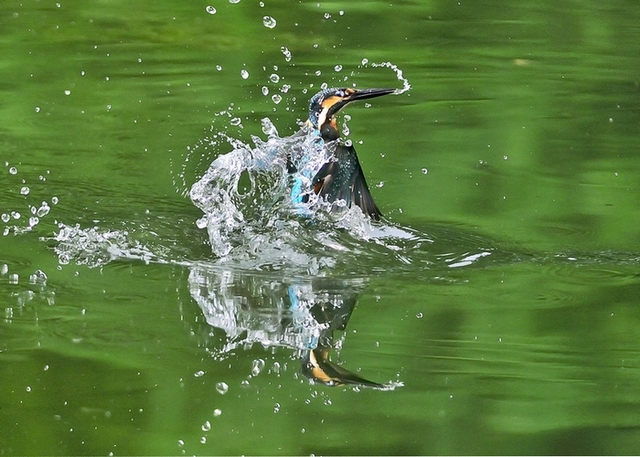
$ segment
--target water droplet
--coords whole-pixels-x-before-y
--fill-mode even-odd
[[[205,421],[201,428],[202,430],[206,432],[211,430],[211,424],[208,420],[206,421]]]
[[[217,417],[221,415],[222,413],[221,409],[215,409],[213,413],[214,417]]]
[[[42,202],[42,205],[37,209],[36,214],[39,217],[43,217],[45,216],[50,212],[50,208],[47,202]]]
[[[364,58],[363,58],[361,62],[361,65],[364,66],[368,64],[368,59]]]
[[[283,97],[278,94],[275,94],[271,96],[272,100],[275,104],[279,104],[281,102],[282,98]]]
[[[12,166],[12,167],[9,168],[9,173],[13,175],[16,175],[18,172],[17,168]]]
[[[20,191],[20,194],[24,195],[28,195],[30,192],[30,191],[29,187],[25,186],[23,186]]]
[[[221,71],[222,70],[222,66],[220,65],[216,65],[216,69],[217,71]]]
[[[282,46],[281,49],[281,51],[285,58],[286,63],[287,62],[291,61],[292,55],[292,54],[288,48],[284,46]]]
[[[274,408],[274,413],[278,413],[280,411],[281,405],[279,403],[275,403]]]
[[[260,374],[265,365],[265,361],[262,359],[257,359],[253,361],[252,366],[251,372],[253,376],[256,376]]]
[[[9,222],[10,218],[10,215],[6,213],[3,213],[0,217],[2,221],[6,223]]]
[[[334,68],[334,69],[336,72],[340,72],[342,69],[343,68],[342,65],[336,65]]]
[[[216,8],[210,5],[206,7],[206,12],[213,15],[214,13],[215,15],[217,11]]]
[[[416,314],[416,317],[419,319],[423,318],[423,314],[424,313],[420,312]]]
[[[249,72],[247,70],[243,69],[240,73],[242,78],[246,80],[249,76]]]
[[[54,205],[57,204],[59,200],[57,199],[59,198],[55,196],[51,198],[51,200]]]
[[[235,117],[229,121],[231,125],[236,126],[240,125],[241,123],[241,119],[239,117]]]
[[[269,92],[269,89],[265,86],[263,86],[261,90],[264,96],[267,96]]]
[[[38,113],[40,112],[41,108],[38,106],[35,107],[35,112]]]
[[[322,72],[319,70],[318,69],[315,73],[316,76],[321,76]]]
[[[422,173],[426,175],[428,173],[428,169],[426,168],[422,168]]]
[[[218,393],[222,394],[223,395],[227,393],[228,391],[229,386],[224,382],[218,382],[215,387]]]
[[[200,377],[204,376],[205,372],[201,370],[198,371],[194,373],[194,377]]]
[[[269,16],[264,16],[263,18],[263,22],[264,26],[271,29],[275,28],[276,24],[276,21],[273,17]]]
[[[8,265],[6,264],[2,264],[2,266],[0,266],[0,274],[2,275],[6,275],[8,272]]]
[[[331,14],[329,13],[325,13],[324,16],[325,19],[329,19],[331,18]]]
[[[65,90],[64,92],[67,96],[71,94],[71,90]]]
[[[8,278],[8,282],[11,284],[18,284],[19,280],[19,275],[17,274],[10,274]]]
[[[279,75],[275,74],[271,74],[269,78],[272,83],[278,83],[280,79]]]

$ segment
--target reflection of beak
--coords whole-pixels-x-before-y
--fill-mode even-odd
[[[318,348],[309,351],[302,359],[302,370],[304,375],[313,380],[330,386],[345,385],[343,384],[378,388],[384,388],[384,385],[367,380],[333,363],[329,359],[329,348]]]

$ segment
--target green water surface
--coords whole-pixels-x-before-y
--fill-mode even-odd
[[[0,455],[373,454],[639,454],[640,448],[640,4],[632,1],[368,1],[336,2],[278,1],[4,0],[0,5],[0,425]],[[428,256],[378,259],[369,274],[354,266],[362,291],[334,359],[369,378],[404,384],[392,391],[321,386],[302,377],[297,355],[287,348],[242,347],[218,357],[225,335],[207,324],[189,289],[190,260],[206,261],[212,257],[206,234],[194,224],[202,214],[185,195],[212,160],[232,147],[208,144],[217,131],[248,142],[252,134],[262,136],[260,120],[268,116],[283,136],[293,133],[306,114],[308,98],[325,83],[331,86],[403,87],[396,74],[381,62],[397,64],[412,86],[409,92],[347,109],[349,129],[377,204],[390,222],[435,239]],[[120,234],[148,246],[164,260],[121,258],[111,261],[61,257],[55,252],[58,224]],[[322,274],[349,277],[351,266]],[[461,260],[481,251],[486,257]]]

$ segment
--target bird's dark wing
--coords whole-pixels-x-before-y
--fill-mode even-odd
[[[381,214],[371,195],[354,148],[346,145],[336,144],[335,158],[324,164],[312,180],[312,185],[315,193],[329,202],[333,202],[337,200],[344,200],[349,208],[354,204],[360,207],[364,213],[376,220],[380,220]]]

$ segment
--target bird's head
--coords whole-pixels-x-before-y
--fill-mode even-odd
[[[320,131],[323,139],[327,141],[336,140],[339,136],[339,132],[335,118],[335,115],[346,105],[354,101],[363,100],[393,93],[396,89],[366,89],[358,90],[350,88],[329,88],[321,91],[314,95],[310,100],[308,125]]]

